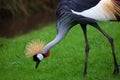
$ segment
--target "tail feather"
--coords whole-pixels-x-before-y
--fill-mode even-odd
[[[116,20],[120,21],[120,0],[102,0],[104,6],[106,11],[106,13],[110,14],[114,19],[115,20]]]
[[[114,9],[114,11],[113,11],[118,21],[119,20],[120,22],[120,0],[112,0],[113,5]]]

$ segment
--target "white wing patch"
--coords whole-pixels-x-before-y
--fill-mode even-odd
[[[102,0],[97,5],[87,10],[81,12],[78,12],[71,9],[72,13],[76,14],[76,15],[81,15],[85,17],[91,18],[99,21],[109,21],[109,20],[116,20],[116,17],[114,16],[113,12],[111,12],[111,10],[109,9],[109,7],[106,7],[109,6],[112,7],[112,5],[111,5],[111,0]],[[108,5],[106,6],[106,5]]]

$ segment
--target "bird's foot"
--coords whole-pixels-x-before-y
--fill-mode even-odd
[[[83,74],[84,77],[86,77],[87,73],[86,69]]]
[[[119,73],[119,65],[116,65],[114,69],[113,75],[114,74],[115,75]]]

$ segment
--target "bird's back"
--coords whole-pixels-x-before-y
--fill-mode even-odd
[[[76,11],[80,11],[79,12],[92,8],[90,7],[93,7],[98,4],[100,0],[61,0],[57,7],[56,13],[60,15],[63,13],[66,13],[71,12],[71,8],[72,9]]]
[[[93,7],[99,3],[99,1],[102,1],[100,0],[61,0],[61,2],[59,4],[57,9],[60,10],[61,8],[64,9],[68,10],[73,9],[80,12],[88,9],[92,7]]]
[[[72,13],[71,9],[72,10],[74,10],[76,12],[80,13],[81,16],[81,12],[88,11],[84,13],[82,13],[82,16],[87,17],[89,17],[89,14],[91,19],[92,17],[90,16],[93,16],[99,18],[104,17],[102,18],[105,22],[105,20],[120,20],[120,0],[61,0],[61,1],[58,6],[56,12],[57,18],[61,17],[64,13]],[[103,13],[99,10],[101,9],[103,12]],[[104,19],[107,18],[109,19]],[[93,8],[95,9],[92,9]],[[88,14],[85,14],[86,13]],[[94,16],[95,15],[97,16]]]

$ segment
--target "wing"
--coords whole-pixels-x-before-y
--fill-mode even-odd
[[[92,7],[96,6],[101,0],[61,0],[57,7],[56,13],[57,17],[57,19],[61,18],[67,15],[67,14],[64,13],[71,13],[71,10],[74,10],[78,12],[82,12],[83,11],[91,8]]]
[[[79,12],[89,9],[92,7],[96,6],[101,0],[69,0],[69,8]]]

